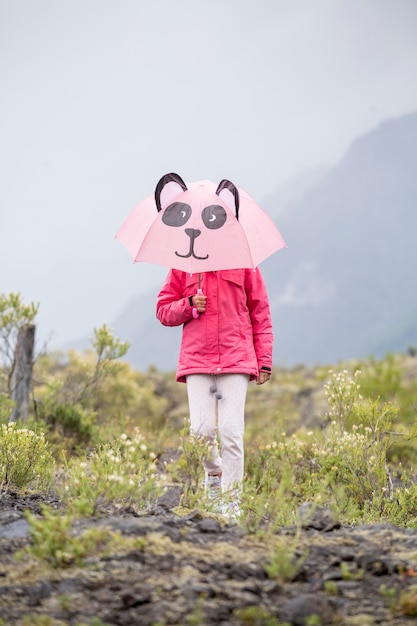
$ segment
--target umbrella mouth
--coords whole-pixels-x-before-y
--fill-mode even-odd
[[[209,257],[209,255],[203,256],[199,256],[195,254],[194,247],[194,243],[196,238],[201,235],[201,229],[185,228],[185,232],[190,239],[190,245],[189,250],[187,254],[181,254],[177,251],[175,251],[175,255],[181,258],[188,258],[192,257],[198,260],[207,260]]]

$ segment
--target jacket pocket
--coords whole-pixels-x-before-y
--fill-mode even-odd
[[[221,274],[222,279],[230,283],[243,287],[245,280],[245,269],[232,269],[230,270],[223,270]]]

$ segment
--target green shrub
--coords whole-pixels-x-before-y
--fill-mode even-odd
[[[58,487],[64,501],[70,510],[77,514],[90,515],[98,513],[102,507],[111,503],[118,504],[133,504],[139,507],[149,506],[161,493],[159,481],[156,475],[156,455],[148,449],[143,437],[138,430],[133,438],[123,433],[113,444],[108,443],[102,444],[88,454],[85,460],[72,459],[66,467]]]
[[[38,517],[29,511],[24,512],[30,526],[31,545],[26,549],[31,555],[43,561],[52,568],[62,568],[74,565],[82,565],[84,559],[100,547],[107,545],[114,535],[109,529],[91,528],[77,534],[72,533],[73,519],[71,515],[66,514],[61,511],[55,511],[44,505],[42,509],[42,517]]]
[[[275,542],[271,555],[268,561],[264,564],[264,568],[269,578],[275,579],[282,583],[292,581],[300,570],[308,555],[308,550],[303,552],[300,556],[296,556],[299,550],[300,536],[300,530],[298,529],[295,536],[291,539],[287,537],[278,537]]]
[[[180,432],[181,452],[179,459],[167,465],[167,471],[170,473],[173,480],[182,484],[183,490],[181,501],[182,506],[191,508],[199,504],[204,498],[203,480],[204,476],[204,470],[203,466],[204,460],[210,458],[210,451],[211,447],[206,437],[190,432],[190,428],[188,422],[186,422]]]
[[[0,486],[7,489],[11,487],[21,489],[32,487],[40,489],[49,487],[55,467],[55,463],[43,433],[37,433],[26,428],[20,428],[14,423],[4,424],[0,428]]]
[[[383,360],[377,360],[372,357],[365,361],[362,366],[361,383],[361,389],[364,396],[373,400],[381,400],[385,402],[395,401],[402,388],[402,371],[399,363],[394,355],[388,354]]]
[[[362,399],[360,392],[360,387],[358,380],[361,374],[361,370],[356,370],[352,378],[347,370],[336,372],[329,370],[330,378],[324,385],[324,389],[329,406],[329,410],[327,414],[328,421],[337,425],[342,435],[349,420],[353,414],[358,401]]]
[[[273,442],[246,455],[246,474],[244,503],[252,499],[252,521],[257,519],[273,526],[279,521],[288,524],[291,520],[290,506],[294,512],[299,504],[308,501],[329,507],[351,521],[368,520],[393,515],[394,509],[391,505],[393,493],[387,457],[391,447],[400,438],[410,438],[414,433],[394,431],[393,425],[399,409],[393,405],[378,400],[364,399],[359,392],[359,369],[352,378],[346,370],[337,374],[331,371],[325,389],[329,404],[327,427],[321,431],[294,434],[290,437],[281,432]],[[411,523],[411,516],[415,506],[412,497],[407,508],[400,486],[395,495],[403,504],[401,515]]]
[[[8,423],[12,411],[15,404],[9,397],[7,393],[0,393],[0,424]]]
[[[80,406],[68,404],[67,405],[61,404],[51,405],[51,407],[48,402],[39,406],[37,423],[42,424],[45,434],[55,450],[56,455],[63,449],[70,453],[79,451],[81,447],[86,447],[93,441],[96,434],[96,415],[84,409]]]

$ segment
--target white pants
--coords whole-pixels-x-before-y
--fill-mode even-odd
[[[203,469],[210,474],[222,473],[222,490],[226,491],[234,487],[239,487],[242,483],[244,468],[244,447],[243,443],[244,429],[244,412],[249,376],[245,374],[224,374],[216,376],[205,374],[188,375],[186,380],[190,415],[191,431],[198,435],[206,435],[211,447],[211,458],[205,460]],[[223,395],[219,401],[210,389],[214,382],[217,386],[217,390]],[[220,454],[217,443],[217,432],[220,443]]]

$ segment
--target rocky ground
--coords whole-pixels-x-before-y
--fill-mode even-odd
[[[407,625],[417,622],[417,531],[385,525],[342,527],[325,512],[316,511],[312,519],[307,519],[298,539],[295,528],[282,528],[271,537],[259,537],[245,532],[241,525],[226,524],[220,519],[193,511],[181,517],[172,511],[179,493],[174,490],[144,515],[129,509],[110,510],[98,518],[77,522],[73,530],[77,534],[88,528],[109,527],[132,541],[130,549],[125,547],[87,558],[81,566],[52,569],[33,559],[16,560],[15,554],[30,543],[29,526],[24,514],[26,508],[40,516],[42,501],[56,508],[61,505],[53,497],[25,496],[9,493],[0,495],[0,624],[28,626],[90,625],[151,626],[189,625],[256,626],[321,626],[337,624],[342,626]],[[293,562],[298,564],[293,573],[285,561],[291,546],[297,546]]]

